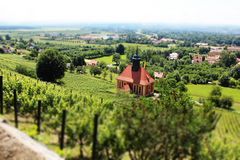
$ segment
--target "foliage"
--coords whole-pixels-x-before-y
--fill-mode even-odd
[[[36,68],[37,77],[42,80],[44,81],[53,82],[64,77],[64,74],[66,66],[64,59],[64,57],[58,53],[58,51],[53,49],[49,49],[42,53],[38,59],[37,65]]]
[[[121,57],[119,53],[115,53],[113,56],[113,57],[112,61],[116,63],[118,66],[120,63],[120,61]]]
[[[90,70],[90,74],[96,76],[96,75],[100,75],[102,73],[102,69],[96,66],[91,66]]]
[[[116,49],[116,53],[120,53],[118,54],[123,55],[125,53],[125,49],[124,45],[120,44],[119,44]]]
[[[82,55],[78,55],[74,57],[72,61],[72,62],[75,67],[80,66],[86,65],[86,63],[83,56]]]

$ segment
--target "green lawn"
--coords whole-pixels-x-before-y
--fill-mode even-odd
[[[187,85],[188,89],[188,93],[194,98],[192,99],[199,100],[199,98],[207,98],[209,95],[214,86],[212,85],[197,85],[189,84],[191,85]],[[223,96],[229,96],[233,98],[234,100],[234,109],[239,110],[240,110],[240,90],[238,89],[227,88],[225,87],[221,87]]]
[[[112,64],[115,62],[112,62],[113,55],[109,56],[107,56],[95,59],[100,62],[100,61],[104,62],[108,64]],[[121,55],[121,60],[126,60],[127,59],[126,55]]]

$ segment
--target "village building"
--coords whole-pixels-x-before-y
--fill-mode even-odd
[[[204,59],[204,57],[203,56],[199,54],[195,54],[194,56],[193,54],[192,63],[202,63]]]
[[[219,62],[220,60],[221,52],[217,51],[211,51],[206,58],[206,60],[209,64],[213,64]]]
[[[165,74],[162,72],[154,72],[154,78],[156,79],[158,79],[156,78],[161,79],[165,77]]]
[[[124,91],[137,94],[137,95],[146,96],[153,95],[154,91],[154,80],[150,75],[145,69],[145,68],[140,66],[141,57],[138,55],[138,50],[135,55],[132,58],[132,65],[128,65],[125,70],[121,73],[119,77],[117,77],[117,88]]]
[[[169,55],[169,59],[172,60],[177,60],[179,56],[179,54],[177,53],[172,53]]]
[[[88,60],[86,59],[85,61],[87,66],[97,66],[98,62],[97,60]]]

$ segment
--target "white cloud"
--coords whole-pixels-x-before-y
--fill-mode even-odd
[[[70,23],[93,22],[140,22],[144,23],[148,22],[167,23],[212,24],[231,24],[240,25],[240,4],[239,0],[227,0],[229,1],[221,0],[1,0],[0,24],[3,23],[47,23]]]

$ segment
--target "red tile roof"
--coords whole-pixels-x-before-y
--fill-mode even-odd
[[[132,65],[128,65],[126,68],[120,75],[117,79],[118,80],[125,81],[131,83],[139,84],[142,85],[146,85],[150,84],[154,82],[154,80],[146,70],[142,67],[136,72],[132,71]]]

